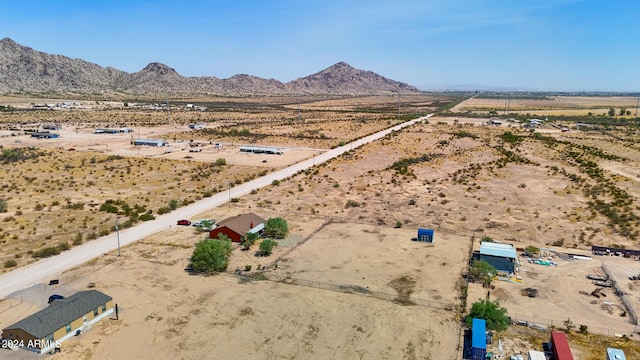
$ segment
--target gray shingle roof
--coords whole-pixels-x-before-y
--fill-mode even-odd
[[[78,292],[64,299],[54,300],[48,307],[25,318],[4,329],[5,330],[20,329],[32,335],[38,339],[42,339],[52,334],[57,330],[64,327],[73,321],[98,308],[113,298],[97,290],[90,290]]]

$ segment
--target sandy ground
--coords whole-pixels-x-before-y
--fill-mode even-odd
[[[361,295],[267,281],[242,282],[232,274],[207,277],[189,275],[184,270],[191,252],[191,246],[201,237],[185,226],[125,248],[121,259],[109,254],[86,269],[89,273],[59,288],[49,289],[45,286],[29,289],[20,296],[32,299],[0,315],[2,326],[32,311],[34,302],[44,306],[46,295],[55,292],[67,295],[75,290],[84,290],[89,282],[95,282],[97,289],[111,295],[119,305],[119,320],[105,320],[86,333],[63,344],[63,352],[50,358],[61,359],[91,358],[96,359],[133,358],[146,359],[205,358],[214,352],[231,359],[257,358],[262,359],[298,358],[371,359],[426,358],[438,356],[449,359],[456,358],[459,334],[454,312],[421,306],[409,306]],[[338,223],[321,232],[299,248],[304,259],[315,243],[326,241],[326,236],[347,228],[357,234],[372,232],[372,236],[342,235],[343,241],[355,243],[361,241],[380,246],[361,246],[353,265],[363,270],[356,282],[369,287],[382,287],[392,276],[383,273],[388,268],[410,269],[401,263],[365,272],[370,266],[368,259],[379,259],[381,265],[389,261],[384,255],[392,243],[401,243],[397,250],[414,260],[425,257],[425,252],[438,252],[438,264],[421,263],[424,269],[441,268],[440,260],[454,261],[458,254],[434,247],[430,248],[411,242],[407,231],[377,230],[373,227]],[[419,282],[417,294],[432,295],[431,291],[441,291],[442,282]],[[245,253],[236,249],[231,262],[243,263]],[[344,276],[337,282],[354,283],[356,279]],[[305,223],[293,224],[294,229],[309,229]],[[291,237],[299,239],[305,236],[304,232],[294,232]],[[19,350],[15,356],[37,357]],[[330,281],[318,271],[317,280]],[[84,274],[85,269],[73,270]],[[421,251],[423,255],[409,254]]]
[[[486,119],[432,118],[428,124],[419,124],[282,182],[246,196],[229,207],[215,209],[199,217],[221,219],[240,212],[253,211],[264,217],[282,216],[291,223],[291,235],[270,258],[257,258],[250,252],[234,251],[229,270],[263,266],[284,254],[277,268],[268,271],[272,276],[340,286],[354,286],[371,292],[394,293],[390,281],[406,275],[416,279],[413,298],[459,304],[460,284],[468,256],[470,236],[475,232],[521,247],[531,244],[545,248],[561,240],[565,247],[557,251],[585,252],[591,244],[620,244],[637,249],[636,243],[615,233],[601,214],[591,216],[586,197],[579,187],[553,167],[586,177],[559,149],[549,149],[506,124],[498,127],[480,126]],[[458,313],[418,305],[406,306],[360,293],[348,294],[325,289],[270,281],[243,282],[230,275],[210,277],[188,276],[184,271],[194,243],[203,238],[191,227],[180,227],[127,248],[122,259],[106,256],[95,263],[96,270],[60,289],[34,288],[35,293],[23,293],[23,303],[8,310],[7,300],[0,304],[0,326],[32,313],[50,293],[85,289],[89,281],[115,298],[121,310],[121,320],[105,322],[64,345],[64,352],[56,358],[203,358],[215,352],[230,358],[432,358],[457,359],[459,332]],[[591,292],[595,287],[585,276],[598,271],[603,260],[620,278],[639,273],[638,263],[628,259],[595,257],[590,261],[567,261],[555,256],[558,267],[547,267],[523,262],[522,283],[496,282],[490,298],[500,300],[512,316],[558,327],[569,317],[575,325],[586,324],[594,331],[629,333],[634,330],[610,290],[605,290],[607,303],[579,291]],[[87,144],[66,143],[68,134],[57,140],[29,140],[15,145],[16,137],[0,138],[12,146],[39,146],[76,147],[76,151],[141,151],[140,155],[216,161],[217,149],[205,146],[202,153],[188,153],[177,140],[170,153],[155,149],[131,149],[125,134],[112,141],[102,135],[89,134]],[[590,157],[610,176],[617,176],[615,184],[637,199],[640,190],[636,172],[640,156],[633,144],[613,142],[591,134],[571,132],[561,138],[624,155],[628,160],[611,161]],[[311,155],[309,149],[291,147],[282,157],[264,158],[223,153],[227,161],[263,166],[280,166]],[[525,137],[516,152],[535,163],[529,164],[508,163],[498,167],[500,137],[507,130]],[[434,246],[410,242],[418,225],[437,229]],[[391,168],[400,159],[416,159],[424,155],[438,155],[427,161],[415,162],[404,174]],[[328,219],[334,221],[293,251],[285,253]],[[471,284],[468,304],[487,295],[482,286]],[[640,289],[628,279],[622,286],[632,299],[640,297]],[[174,127],[149,129],[146,137],[173,133]],[[520,292],[530,286],[540,293],[536,298],[523,297]],[[459,136],[462,129],[474,136]],[[357,202],[358,206],[347,206],[349,200]],[[546,133],[559,136],[557,129]]]
[[[8,147],[25,147],[52,148],[82,152],[97,152],[107,154],[126,156],[164,158],[178,160],[191,160],[201,162],[214,162],[220,158],[224,158],[229,164],[244,165],[268,168],[280,168],[322,153],[324,149],[277,147],[284,152],[280,155],[240,153],[240,147],[245,145],[260,146],[260,144],[243,144],[223,142],[212,142],[197,141],[201,146],[191,147],[189,141],[168,139],[166,135],[178,131],[189,131],[188,126],[170,126],[166,125],[150,128],[134,129],[135,133],[107,134],[94,134],[92,129],[84,129],[77,131],[70,127],[51,132],[58,132],[61,137],[53,139],[38,139],[25,135],[11,136],[13,132],[6,130],[0,133],[0,145]],[[130,143],[137,138],[163,140],[170,145],[165,147],[135,146]],[[198,152],[191,152],[192,149],[202,149]],[[221,145],[216,148],[216,143]]]

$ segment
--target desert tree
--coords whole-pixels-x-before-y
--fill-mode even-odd
[[[273,218],[269,218],[265,225],[265,233],[267,237],[275,238],[279,239],[283,239],[287,236],[288,232],[288,224],[285,219],[278,217]]]
[[[493,266],[484,260],[479,260],[477,259],[472,262],[469,270],[469,274],[475,279],[480,280],[483,284],[483,286],[489,286],[491,283],[497,271],[494,266]]]
[[[258,237],[259,236],[255,233],[247,233],[244,238],[242,242],[243,250],[249,250],[252,245],[254,244]]]
[[[0,198],[0,212],[7,212],[8,210],[8,204],[6,200]]]
[[[501,307],[498,301],[480,300],[473,303],[469,314],[465,320],[466,324],[470,326],[473,318],[484,319],[487,324],[487,328],[493,330],[506,330],[510,324],[510,319],[505,308]]]
[[[269,239],[264,239],[260,244],[259,249],[260,247],[260,252],[265,255],[270,255],[272,252],[274,247],[277,246],[277,241]]]
[[[219,234],[218,239],[206,239],[197,243],[190,260],[189,267],[190,270],[195,272],[209,274],[226,270],[229,261],[229,257],[233,249],[230,239],[222,234]]]

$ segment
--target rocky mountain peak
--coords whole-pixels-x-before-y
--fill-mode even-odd
[[[151,62],[139,72],[129,73],[109,67],[106,68],[80,59],[74,59],[61,55],[52,55],[18,44],[8,37],[0,40],[0,94],[53,94],[91,94],[95,93],[114,94],[142,94],[151,96],[162,95],[263,95],[308,94],[362,95],[399,93],[414,93],[420,91],[407,84],[388,79],[373,72],[356,69],[345,62],[339,62],[315,74],[286,83],[273,79],[265,79],[245,74],[235,75],[227,79],[219,79],[213,76],[203,77],[185,77],[169,66],[158,62]]]
[[[178,75],[177,71],[174,69],[164,64],[157,62],[152,62],[147,65],[142,71],[145,72],[149,72],[154,73],[158,75]]]

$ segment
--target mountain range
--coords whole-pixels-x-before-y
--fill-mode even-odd
[[[285,83],[272,79],[265,79],[245,74],[239,74],[223,80],[212,76],[202,77],[184,77],[169,66],[156,62],[152,62],[139,72],[129,73],[110,67],[104,67],[79,59],[73,59],[65,56],[48,54],[19,44],[6,37],[0,42],[0,92],[9,95],[86,95],[125,96],[129,95],[144,96],[212,95],[229,96],[256,95],[328,94],[335,95],[368,95],[406,93],[419,93],[418,89],[407,84],[389,79],[370,71],[356,69],[344,62],[340,62],[314,74]]]

